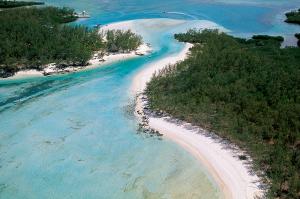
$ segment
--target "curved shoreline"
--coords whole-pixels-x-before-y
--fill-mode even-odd
[[[176,55],[170,56],[156,62],[148,65],[140,72],[134,78],[131,92],[137,94],[135,114],[142,123],[143,118],[147,118],[147,123],[150,128],[160,133],[181,146],[201,162],[208,170],[218,185],[225,198],[246,199],[262,197],[264,192],[260,187],[260,178],[255,174],[251,174],[251,169],[246,166],[247,161],[238,160],[238,156],[244,153],[234,146],[229,147],[208,135],[208,132],[198,127],[194,127],[187,123],[169,121],[173,119],[169,117],[158,117],[145,113],[145,109],[147,104],[146,96],[143,95],[143,92],[146,87],[147,82],[151,80],[152,74],[170,64],[174,64],[179,61],[183,60],[187,57],[189,50],[192,45],[187,43],[183,49]]]

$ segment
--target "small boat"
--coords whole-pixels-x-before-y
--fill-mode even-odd
[[[90,18],[90,15],[85,11],[80,12],[82,13],[75,13],[75,16],[79,18]]]
[[[102,24],[97,24],[92,27],[96,28],[100,28]]]

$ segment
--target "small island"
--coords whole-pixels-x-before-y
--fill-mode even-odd
[[[300,9],[297,10],[293,11],[292,11],[285,14],[287,18],[285,21],[285,22],[289,23],[300,24]]]
[[[0,77],[4,78],[12,76],[19,71],[33,70],[42,72],[45,76],[58,73],[72,72],[82,68],[92,63],[100,63],[105,55],[120,53],[120,54],[127,53],[137,50],[142,43],[142,37],[128,30],[127,31],[115,30],[111,30],[104,32],[99,31],[99,29],[76,25],[66,25],[66,23],[74,22],[78,17],[73,9],[68,8],[46,7],[28,7],[24,8],[6,9],[0,12],[0,38]]]
[[[216,133],[223,138],[237,144],[248,152],[254,160],[254,168],[268,177],[266,181],[269,185],[268,198],[299,198],[300,143],[299,122],[300,109],[298,91],[299,91],[300,49],[296,47],[280,48],[283,38],[264,35],[257,35],[248,40],[227,35],[216,30],[191,30],[183,34],[176,34],[175,38],[180,41],[194,44],[185,60],[174,65],[170,65],[154,75],[152,79],[148,84],[144,94],[149,105],[145,112],[158,117],[167,115],[190,123]],[[247,156],[239,156],[241,160],[247,159]],[[153,111],[149,113],[149,108]]]
[[[26,1],[12,1],[4,0],[0,0],[0,8],[11,8],[22,7],[27,6],[40,5],[44,5],[44,2],[38,2],[32,1],[34,2]]]
[[[285,22],[289,23],[296,24],[300,25],[300,9],[294,11],[292,11],[285,14],[287,18],[285,21]],[[297,44],[300,48],[300,33],[296,33],[295,36],[298,40]]]

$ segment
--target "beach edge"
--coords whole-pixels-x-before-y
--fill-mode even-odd
[[[166,57],[156,62],[148,64],[146,67],[135,76],[132,84],[131,91],[136,97],[135,115],[142,127],[148,128],[162,135],[176,143],[190,153],[205,166],[209,173],[217,183],[225,199],[226,198],[246,199],[255,198],[262,198],[264,195],[264,191],[261,187],[262,181],[251,169],[251,159],[249,156],[247,161],[243,161],[238,158],[238,156],[245,153],[232,143],[224,143],[218,136],[199,127],[192,126],[191,124],[177,120],[169,116],[158,116],[149,112],[147,97],[144,93],[148,82],[150,81],[154,73],[164,68],[165,66],[174,64],[177,62],[182,61],[188,56],[189,50],[193,45],[186,42],[184,47],[178,54]]]

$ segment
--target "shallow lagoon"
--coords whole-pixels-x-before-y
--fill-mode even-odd
[[[1,164],[0,176],[1,192],[0,198],[184,198],[218,198],[222,195],[214,182],[204,168],[189,154],[172,142],[138,132],[136,119],[133,115],[133,97],[129,91],[132,79],[138,70],[146,63],[157,60],[163,57],[180,51],[183,45],[174,41],[171,33],[181,28],[185,29],[196,22],[191,22],[162,19],[159,23],[147,24],[148,30],[144,33],[146,41],[152,43],[155,51],[151,56],[137,58],[117,63],[93,70],[70,74],[51,77],[1,81],[1,106],[0,110],[1,118],[0,122],[1,128],[0,140]]]
[[[177,43],[171,36],[174,31],[182,31],[197,21],[188,21],[177,27],[154,28],[152,33],[145,34],[145,40],[152,43],[155,51],[150,57],[142,57],[117,63],[100,68],[83,72],[52,77],[18,80],[0,81],[0,198],[155,198],[218,198],[223,197],[218,188],[205,169],[192,156],[170,141],[148,136],[137,131],[137,124],[133,114],[133,97],[129,92],[132,79],[137,72],[142,69],[145,64],[178,52],[182,49],[182,44]],[[213,21],[230,30],[232,34],[247,36],[252,33],[266,33],[290,35],[294,32],[299,31],[299,27],[287,25],[281,22],[282,15],[275,14],[296,6],[297,1],[290,1],[283,4],[277,1],[249,1],[242,4],[238,1],[232,1],[224,3],[217,1],[211,2],[187,0],[183,1],[176,0],[170,1],[115,1],[93,0],[89,1],[67,0],[63,2],[56,0],[46,2],[56,5],[65,5],[73,7],[79,11],[86,10],[92,15],[91,19],[78,21],[78,23],[90,26],[100,23],[108,23],[123,20],[145,18],[169,18],[189,20],[204,19]]]

